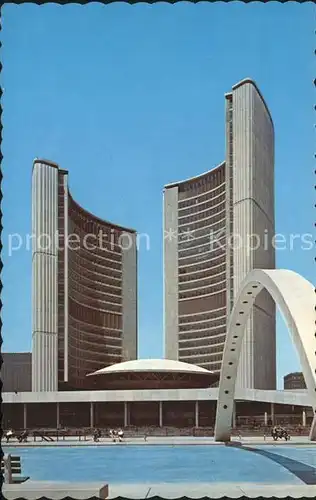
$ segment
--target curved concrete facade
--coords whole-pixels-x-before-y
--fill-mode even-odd
[[[218,248],[210,253],[210,233],[225,231],[225,165],[223,164],[213,170],[195,178],[180,182],[176,185],[167,186],[164,193],[165,209],[165,228],[167,232],[171,227],[176,233],[176,238],[168,238],[165,234],[165,301],[166,357],[198,365],[219,374],[222,351],[224,346],[226,325],[226,281],[225,248]],[[225,241],[222,237],[223,247],[225,247]]]
[[[275,252],[271,242],[274,232],[274,132],[272,120],[266,104],[254,81],[246,79],[233,87],[231,92],[226,95],[226,158],[224,163],[200,176],[165,186],[164,193],[164,314],[165,354],[167,358],[190,362],[220,373],[228,319],[241,283],[249,271],[255,268],[273,269],[275,265]],[[242,349],[237,383],[239,387],[262,389],[276,389],[275,304],[267,293],[262,293],[248,320]]]
[[[307,387],[310,403],[315,415],[310,436],[311,440],[316,438],[316,374],[315,299],[314,286],[300,275],[288,270],[255,270],[250,272],[242,284],[230,318],[223,357],[218,399],[215,430],[215,440],[220,441],[229,441],[230,437],[238,369],[247,322],[253,308],[256,297],[266,290],[280,309],[288,326],[291,337],[298,353]]]
[[[134,230],[124,228],[98,218],[85,210],[72,198],[68,186],[68,172],[45,160],[35,160],[33,168],[32,185],[33,243],[33,329],[32,388],[36,391],[51,391],[59,389],[90,389],[86,375],[100,368],[128,359],[135,359],[137,355],[137,267],[136,234]],[[43,234],[49,235],[50,245],[43,250]]]

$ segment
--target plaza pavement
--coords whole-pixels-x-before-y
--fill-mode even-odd
[[[131,484],[115,484],[109,485],[98,483],[71,483],[36,481],[30,480],[23,484],[3,485],[2,493],[7,500],[16,500],[22,497],[26,500],[36,500],[44,496],[54,500],[60,500],[68,496],[76,500],[81,500],[93,497],[101,499],[122,497],[133,499],[143,500],[158,496],[164,499],[177,499],[184,497],[195,499],[206,497],[213,499],[221,498],[225,496],[229,498],[239,498],[243,496],[250,498],[281,498],[289,497],[294,498],[316,498],[316,486],[300,485],[274,484],[236,483],[197,483]]]
[[[149,499],[152,497],[158,496],[164,499],[177,499],[182,497],[195,498],[199,498],[208,497],[213,499],[221,498],[224,496],[231,498],[239,498],[243,496],[254,498],[260,497],[267,498],[272,497],[283,498],[287,496],[294,498],[316,498],[316,486],[303,485],[271,484],[264,484],[258,485],[254,483],[230,483],[191,483],[179,484],[175,483],[163,484],[159,484],[109,485],[109,498],[112,499],[119,496],[134,499]]]

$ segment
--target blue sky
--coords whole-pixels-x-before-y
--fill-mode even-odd
[[[314,218],[314,139],[313,134],[315,93],[312,82],[315,75],[314,7],[312,3],[200,3],[196,5],[183,2],[174,5],[160,3],[152,6],[145,4],[130,5],[121,3],[106,6],[94,3],[87,5],[7,5],[3,7],[2,53],[3,119],[3,245],[3,351],[31,350],[31,252],[21,249],[8,256],[8,234],[31,234],[31,168],[34,157],[49,158],[70,172],[70,188],[75,199],[90,211],[101,217],[135,229],[150,236],[150,251],[141,248],[139,255],[139,357],[159,357],[163,355],[162,208],[162,192],[164,184],[204,172],[224,160],[224,93],[229,91],[232,85],[247,76],[255,79],[265,97],[274,119],[276,137],[276,231],[287,236],[291,233],[313,233]],[[303,251],[298,240],[292,249],[277,252],[277,267],[293,269],[314,282],[314,251]],[[278,358],[278,376],[300,367],[283,320],[278,317],[277,328]]]

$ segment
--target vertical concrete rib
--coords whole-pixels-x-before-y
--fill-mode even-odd
[[[57,243],[56,239],[58,224],[58,168],[51,165],[34,161],[32,177],[32,233],[33,237],[32,258],[32,307],[33,311],[32,340],[33,344],[32,355],[32,391],[56,391],[58,383],[57,358],[58,354],[57,335],[57,301],[58,297],[57,286]]]
[[[63,175],[64,185],[64,381],[67,382],[68,380],[68,319],[69,315],[68,304],[68,174]]]
[[[122,238],[122,246],[125,245],[122,249],[122,274],[123,278],[122,289],[122,308],[123,312],[122,339],[122,348],[123,360],[130,360],[137,359],[137,323],[138,319],[137,314],[137,235],[132,233],[126,233],[126,237]]]
[[[179,351],[178,346],[178,186],[164,190],[164,213],[163,236],[164,240],[163,255],[164,279],[164,334],[165,358],[178,360]]]

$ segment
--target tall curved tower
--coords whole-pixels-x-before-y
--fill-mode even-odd
[[[197,177],[165,186],[164,193],[164,266],[165,356],[169,358],[194,363],[216,372],[219,377],[228,319],[241,283],[249,271],[256,268],[271,269],[275,268],[275,251],[271,243],[274,232],[274,128],[268,108],[255,82],[245,79],[233,87],[231,92],[226,95],[226,159],[221,165]],[[239,367],[238,384],[241,388],[275,389],[276,384],[275,305],[266,292],[261,292],[247,325]]]
[[[32,184],[33,266],[33,328],[32,391],[48,391],[91,388],[91,378],[86,375],[104,367],[118,362],[137,358],[137,265],[136,234],[134,230],[122,227],[103,220],[91,214],[78,205],[71,195],[68,186],[68,172],[52,162],[44,160],[35,160],[33,165]]]

